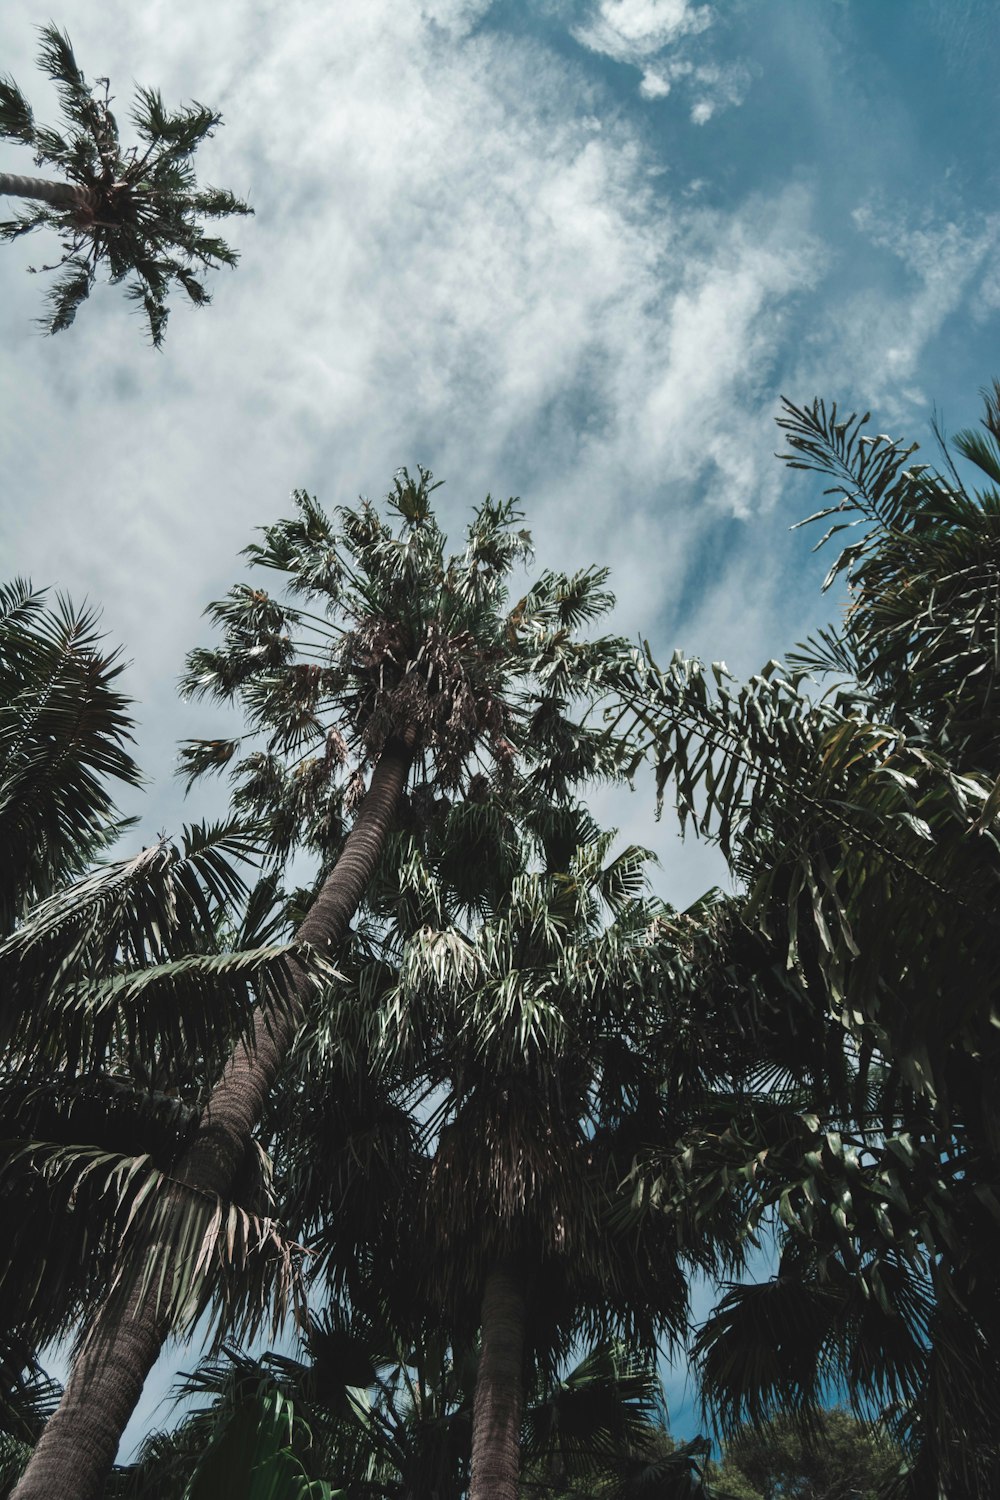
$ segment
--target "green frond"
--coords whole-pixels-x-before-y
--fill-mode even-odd
[[[3,1028],[19,1047],[41,1048],[49,1055],[80,1057],[113,1044],[148,1053],[168,1033],[173,1039],[169,1051],[180,1057],[189,1046],[211,1045],[212,1054],[247,1019],[247,985],[255,960],[201,957],[214,944],[220,925],[243,899],[248,887],[236,864],[253,860],[258,852],[254,839],[238,824],[218,824],[186,828],[179,848],[160,842],[136,856],[101,867],[35,905],[0,947]],[[284,982],[284,949],[260,952],[261,976],[274,994],[267,967],[274,964],[273,986]],[[162,991],[162,1011],[152,1005],[153,994],[142,995],[148,984]],[[187,1005],[177,1012],[172,1009],[183,993]],[[47,995],[47,1006],[39,1007],[38,996]]]
[[[131,116],[140,138],[154,145],[164,144],[170,147],[171,156],[184,158],[191,155],[203,140],[210,137],[221,122],[221,114],[195,102],[173,113],[166,111],[160,91],[138,86]]]
[[[79,126],[89,126],[93,106],[91,89],[78,65],[68,36],[51,23],[38,28],[41,41],[38,56],[39,66],[56,84],[65,114]]]
[[[29,1444],[35,1441],[57,1405],[61,1392],[58,1383],[46,1374],[31,1351],[18,1341],[0,1334],[0,1434],[19,1443]]]
[[[81,306],[87,300],[96,281],[96,275],[92,264],[77,257],[70,257],[65,263],[62,271],[48,289],[45,296],[48,311],[37,320],[47,335],[64,331],[72,325]]]
[[[639,846],[631,845],[626,848],[607,866],[601,870],[598,880],[598,886],[602,898],[613,912],[619,913],[638,900],[649,890],[649,867],[657,861],[651,850]]]
[[[0,76],[0,133],[4,138],[31,147],[34,141],[35,128],[33,112],[26,98],[12,79],[6,76]]]
[[[1000,381],[994,381],[992,389],[984,389],[982,393],[986,413],[981,421],[982,430],[966,429],[956,434],[952,440],[954,447],[967,459],[974,464],[996,485],[1000,485]]]
[[[620,1345],[604,1344],[590,1349],[579,1363],[527,1408],[522,1435],[523,1461],[527,1466],[545,1459],[571,1478],[585,1479],[611,1460],[649,1450],[665,1427],[665,1408],[662,1388],[653,1361],[641,1358]]]
[[[119,827],[109,783],[138,784],[141,776],[128,750],[132,722],[127,700],[118,692],[116,681],[124,667],[118,652],[105,650],[94,610],[77,610],[61,596],[49,605],[45,591],[35,591],[22,580],[4,589],[0,622],[0,832],[8,854],[0,881],[0,933],[10,930],[30,901],[44,895],[57,883],[76,874]]]
[[[301,1306],[300,1247],[287,1241],[272,1218],[186,1187],[144,1155],[136,1156],[89,1146],[33,1141],[8,1144],[0,1166],[5,1193],[17,1201],[23,1179],[36,1179],[42,1185],[53,1221],[71,1224],[75,1205],[86,1206],[92,1243],[104,1242],[104,1264],[110,1268],[112,1252],[117,1252],[117,1276],[107,1295],[124,1309],[140,1275],[139,1294],[152,1297],[177,1332],[188,1332],[209,1311],[220,1336],[252,1337],[264,1326],[276,1334],[291,1311],[298,1318]],[[27,1321],[43,1315],[11,1280],[20,1260],[16,1253],[7,1264],[2,1284]],[[119,1252],[122,1243],[132,1244],[135,1254],[124,1260]],[[35,1286],[42,1283],[43,1259]]]

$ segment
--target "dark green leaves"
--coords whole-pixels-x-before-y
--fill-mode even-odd
[[[34,129],[34,117],[29,104],[12,79],[0,76],[0,135],[19,144],[30,145],[33,139]]]
[[[0,836],[6,855],[0,878],[0,932],[8,931],[30,902],[47,893],[57,881],[80,870],[119,830],[108,784],[109,779],[136,786],[140,774],[128,751],[132,722],[127,701],[116,688],[123,666],[119,652],[105,650],[93,610],[77,610],[61,596],[50,605],[44,593],[19,580],[0,589]]]

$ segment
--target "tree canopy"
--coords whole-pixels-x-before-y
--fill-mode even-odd
[[[898,1470],[901,1454],[885,1436],[838,1408],[821,1411],[809,1429],[784,1416],[778,1416],[759,1428],[746,1427],[734,1433],[726,1443],[722,1463],[712,1470],[712,1481],[730,1500],[875,1500]]]
[[[743,685],[678,655],[666,670],[614,638],[581,636],[610,603],[602,570],[543,574],[514,601],[509,582],[529,553],[518,507],[486,499],[454,554],[433,516],[431,475],[398,473],[384,510],[364,502],[329,515],[308,495],[247,550],[251,564],[281,578],[281,596],[243,582],[210,609],[223,641],[191,655],[187,691],[241,708],[244,734],[188,742],[184,770],[230,776],[234,818],[121,862],[104,858],[119,827],[106,783],[136,780],[115,656],[98,650],[93,621],[17,586],[8,593],[0,665],[9,686],[0,808],[22,851],[10,871],[0,976],[8,1046],[0,1102],[8,1133],[0,1187],[18,1213],[4,1282],[11,1294],[9,1428],[30,1436],[37,1343],[76,1321],[83,1301],[111,1290],[90,1335],[98,1364],[145,1316],[143,1299],[158,1276],[142,1358],[212,1305],[219,1342],[291,1301],[308,1329],[378,1314],[402,1389],[422,1349],[446,1372],[479,1370],[440,1420],[471,1439],[471,1493],[517,1493],[521,1445],[540,1485],[528,1410],[555,1397],[581,1337],[649,1366],[660,1339],[685,1339],[690,1269],[737,1279],[758,1234],[773,1224],[782,1253],[777,1275],[756,1285],[730,1279],[692,1346],[706,1401],[727,1434],[735,1494],[820,1495],[819,1432],[858,1449],[850,1418],[821,1415],[832,1382],[862,1419],[882,1409],[907,1455],[896,1493],[923,1500],[942,1487],[985,1498],[999,1472],[990,1418],[1000,1391],[1000,1321],[990,1248],[1000,1212],[996,1063],[997,740],[991,707],[1000,624],[1000,390],[988,393],[983,430],[955,440],[994,488],[970,492],[950,459],[939,472],[911,462],[914,451],[817,402],[783,417],[793,463],[834,480],[825,541],[858,523],[830,572],[851,591],[846,620]],[[644,752],[702,835],[718,840],[742,889],[676,914],[648,893],[645,850],[613,848],[578,798],[597,778],[635,773]],[[248,1364],[275,1483],[334,1482],[307,1463],[313,1425],[306,1374]],[[601,1486],[701,1485],[700,1455],[652,1446]],[[313,886],[285,894],[280,879],[303,850],[317,863]],[[60,1409],[99,1412],[87,1365]],[[39,1260],[42,1227],[76,1226]],[[563,1453],[560,1481],[597,1484]],[[223,1456],[240,1424],[231,1410],[216,1435]],[[466,1458],[449,1449],[450,1483],[466,1485]],[[615,691],[606,733],[593,711]]]
[[[759,1419],[785,1403],[808,1411],[831,1378],[840,1382],[859,1411],[901,1401],[900,1430],[915,1447],[911,1493],[931,1493],[938,1482],[986,1495],[995,1484],[996,1447],[989,1435],[997,1388],[998,1321],[994,1282],[983,1262],[996,1231],[999,1180],[995,1102],[997,927],[991,892],[997,881],[997,765],[992,712],[1000,570],[1000,494],[967,489],[950,457],[940,471],[912,462],[913,450],[817,402],[785,409],[792,464],[832,479],[828,502],[811,520],[833,521],[820,545],[850,526],[863,529],[839,554],[827,581],[844,576],[851,598],[842,629],[823,631],[784,666],[774,663],[744,685],[678,656],[665,671],[637,657],[623,675],[623,699],[646,732],[662,790],[671,783],[681,812],[720,844],[748,891],[744,920],[768,944],[795,993],[798,1039],[808,1034],[807,1016],[829,1015],[849,1039],[847,1070],[820,1069],[806,1097],[779,1073],[767,1107],[748,1110],[715,1136],[688,1143],[688,1185],[742,1181],[751,1225],[776,1210],[784,1247],[779,1276],[763,1286],[732,1287],[699,1334],[696,1347],[708,1393],[730,1416]],[[998,394],[987,392],[982,432],[959,434],[955,447],[995,485],[1000,466]]]

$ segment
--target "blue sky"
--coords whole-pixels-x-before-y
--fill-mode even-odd
[[[5,569],[101,602],[109,635],[126,645],[148,790],[134,803],[144,838],[219,805],[209,790],[183,805],[172,772],[177,738],[214,731],[209,710],[178,705],[174,685],[187,649],[205,639],[201,607],[238,576],[237,551],[303,485],[330,503],[385,491],[397,466],[422,462],[447,481],[441,506],[455,531],[484,493],[521,495],[542,566],[611,565],[622,631],[753,671],[839,607],[817,593],[824,567],[789,525],[813,506],[814,489],[775,462],[777,397],[822,394],[874,412],[872,426],[927,442],[935,404],[952,430],[976,419],[978,387],[999,373],[1000,221],[995,93],[1000,36],[992,0],[495,0],[215,0],[152,0],[140,7],[65,0],[58,14],[88,75],[110,74],[123,116],[133,80],[160,87],[169,102],[195,97],[223,110],[226,126],[199,156],[200,176],[249,196],[257,217],[232,224],[242,266],[215,279],[209,311],[176,306],[162,355],[152,353],[119,291],[99,287],[69,333],[43,340],[32,325],[44,287],[23,269],[53,249],[25,241],[0,256],[0,545]],[[661,853],[663,894],[685,903],[720,875],[715,856],[651,824],[652,786],[601,803],[600,814]],[[35,26],[50,18],[25,0],[5,0],[0,25],[0,63],[30,94],[41,119],[55,118],[54,93],[34,68]],[[0,145],[0,170],[30,170],[21,152]]]

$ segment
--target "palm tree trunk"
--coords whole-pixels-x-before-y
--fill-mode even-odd
[[[47,1424],[11,1500],[93,1500],[114,1460],[120,1439],[169,1330],[162,1297],[151,1286],[143,1296],[137,1267],[133,1289],[123,1309],[121,1301],[103,1304],[91,1322],[59,1407]],[[186,1188],[227,1198],[279,1069],[293,1042],[311,985],[303,969],[295,965],[286,1007],[256,1016],[252,1043],[238,1046],[206,1106],[195,1138],[174,1175]],[[382,854],[413,755],[409,736],[388,743],[375,767],[371,784],[343,850],[297,934],[297,938],[327,952],[344,936]]]
[[[470,1486],[467,1500],[517,1500],[520,1470],[520,1432],[524,1394],[523,1390],[526,1307],[523,1272],[518,1262],[510,1257],[495,1264],[487,1274],[482,1307],[482,1342],[474,1398]]]
[[[44,201],[53,207],[66,208],[90,209],[93,205],[93,195],[90,189],[82,185],[28,177],[12,174],[0,173],[0,194]]]

